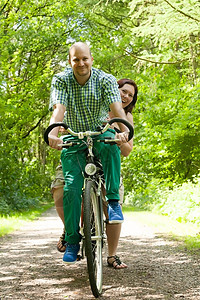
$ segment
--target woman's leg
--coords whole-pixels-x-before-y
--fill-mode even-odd
[[[60,187],[54,188],[52,192],[52,194],[55,204],[56,210],[64,226],[64,218],[63,201],[63,186]]]
[[[64,226],[64,218],[63,201],[63,186],[58,186],[60,187],[53,188],[51,192],[52,192],[52,194],[54,201],[57,213],[61,220]],[[60,252],[65,252],[66,248],[65,243],[65,230],[64,228],[62,235],[60,237],[58,242],[57,243],[57,250]]]
[[[106,224],[106,231],[108,247],[108,256],[112,256],[116,255],[116,253],[120,236],[121,230],[121,225],[120,223],[116,224],[108,224],[110,223]]]
[[[107,260],[109,265],[113,266],[114,268],[119,269],[127,268],[127,265],[119,260],[118,263],[116,259],[116,254],[119,240],[121,231],[121,224],[106,224],[106,231],[108,247],[108,256]]]
[[[61,165],[58,165],[55,172],[55,177],[52,183],[51,184],[51,193],[54,200],[55,206],[58,214],[64,225],[64,220],[63,203],[63,188],[65,183],[64,178],[62,167]]]
[[[109,266],[113,266],[114,268],[119,269],[127,268],[127,265],[119,260],[116,260],[117,249],[119,241],[121,230],[122,223],[112,224],[106,223],[106,232],[107,238],[108,252],[108,256],[107,261],[109,265]],[[103,206],[106,219],[108,219],[107,207],[107,203],[104,199]],[[103,199],[105,196],[105,189],[103,186],[102,190],[104,197],[103,195]]]

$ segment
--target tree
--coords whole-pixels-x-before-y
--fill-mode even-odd
[[[51,80],[53,75],[63,69],[66,65],[68,47],[75,41],[80,40],[90,42],[94,59],[94,65],[120,78],[131,78],[135,80],[139,88],[138,102],[134,111],[135,129],[135,147],[131,155],[123,161],[123,171],[125,175],[125,183],[127,190],[145,188],[151,179],[182,182],[198,173],[200,159],[198,150],[199,146],[199,70],[198,53],[199,33],[198,29],[199,20],[197,0],[172,1],[150,0],[145,1],[111,0],[103,1],[95,0],[75,1],[69,0],[56,2],[52,0],[33,1],[14,0],[3,1],[0,7],[1,14],[0,41],[0,97],[1,145],[3,149],[1,159],[1,211],[7,214],[10,210],[27,208],[48,196],[52,174],[59,159],[59,153],[45,147],[43,140],[43,133],[49,122],[48,106]]]
[[[66,39],[78,25],[72,22],[74,9],[76,5],[76,1],[60,1],[58,4],[53,1],[22,1],[14,0],[12,1],[4,1],[1,7],[1,30],[0,50],[1,56],[0,73],[1,89],[0,87],[1,105],[1,145],[4,150],[1,160],[1,169],[2,173],[1,184],[1,199],[3,203],[1,206],[3,212],[8,212],[8,210],[22,209],[35,204],[35,200],[43,198],[48,189],[47,178],[50,183],[50,174],[44,178],[45,166],[45,160],[46,152],[42,136],[43,136],[45,118],[48,112],[48,104],[51,77],[53,73],[61,69],[60,63],[63,61],[63,53],[67,54],[67,46]]]

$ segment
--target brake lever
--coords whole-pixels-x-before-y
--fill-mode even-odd
[[[117,144],[117,142],[121,141],[118,139],[112,139],[112,137],[107,137],[106,139],[96,140],[99,142],[103,142],[104,144],[108,144],[113,145]]]
[[[65,142],[67,143],[59,144],[58,145],[58,146],[64,148],[68,148],[75,145],[80,144],[79,142]]]

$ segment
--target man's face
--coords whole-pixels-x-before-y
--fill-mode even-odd
[[[72,48],[70,52],[70,55],[69,62],[73,70],[74,76],[75,74],[76,79],[84,77],[88,79],[90,77],[90,73],[93,62],[93,58],[91,55],[89,48],[85,45],[80,45],[82,46],[77,46]]]

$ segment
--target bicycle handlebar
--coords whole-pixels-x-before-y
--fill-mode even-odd
[[[129,142],[133,137],[134,133],[134,129],[132,125],[127,121],[124,119],[118,118],[115,118],[111,119],[108,123],[111,125],[116,122],[121,123],[123,123],[127,128],[128,126],[129,131],[129,135],[128,140]]]
[[[129,130],[129,134],[128,141],[132,139],[134,132],[133,126],[127,121],[123,119],[119,118],[113,118],[99,131],[91,131],[79,132],[77,133],[70,129],[68,125],[62,122],[59,122],[51,124],[45,131],[44,134],[44,140],[49,146],[49,143],[48,136],[51,130],[56,127],[64,127],[65,130],[73,136],[77,136],[80,139],[84,139],[82,138],[86,136],[99,135],[107,131],[113,123],[118,122],[122,123],[126,126],[127,126]]]

